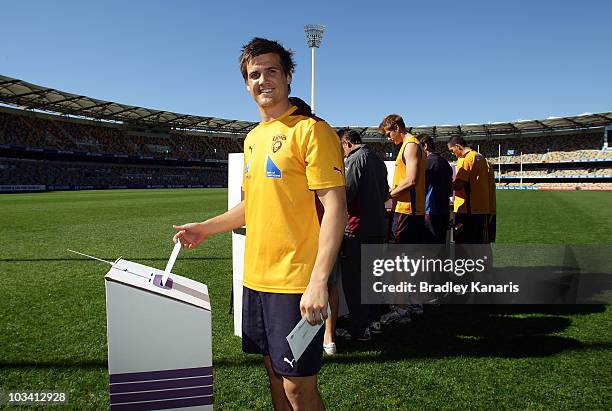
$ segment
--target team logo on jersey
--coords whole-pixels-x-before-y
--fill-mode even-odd
[[[249,175],[250,167],[250,162],[246,162],[244,170],[245,177],[246,179],[250,179],[252,177]]]
[[[276,153],[282,146],[283,141],[286,140],[286,136],[281,134],[280,134],[273,136],[273,143],[271,148],[273,153]]]
[[[270,156],[268,156],[266,162],[266,177],[271,178],[282,178],[282,173],[281,171],[272,160]]]

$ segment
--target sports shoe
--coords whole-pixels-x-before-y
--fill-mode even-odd
[[[345,339],[350,339],[351,337],[351,336],[348,330],[344,328],[336,328],[335,333],[336,337],[344,338]]]
[[[370,341],[372,338],[371,333],[369,328],[365,328],[364,334],[358,337],[354,338],[347,329],[339,328],[337,329],[336,330],[336,336],[339,337],[346,339],[355,339],[356,341],[365,342]]]
[[[336,354],[337,352],[336,344],[332,342],[333,343],[325,344],[324,342],[323,347],[324,351],[326,355],[332,356]]]
[[[370,322],[369,329],[371,334],[381,334],[382,332],[381,322],[379,321],[375,321],[371,323]]]
[[[410,311],[405,309],[395,307],[392,311],[391,311],[381,316],[380,324],[385,325],[395,323],[402,324],[409,323],[411,320],[410,315]]]
[[[366,328],[363,335],[359,337],[356,338],[357,341],[363,342],[367,342],[371,340],[372,338],[371,333],[369,328]]]

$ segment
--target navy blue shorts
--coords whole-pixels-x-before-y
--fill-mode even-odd
[[[489,241],[492,243],[496,241],[496,214],[489,214],[489,218],[488,222],[489,226],[488,225],[489,235]]]
[[[321,328],[311,343],[301,356],[299,361],[295,361],[286,338],[301,319],[299,306],[302,294],[285,294],[261,292],[243,287],[242,326],[242,348],[245,353],[269,355],[271,360],[273,369],[282,376],[295,377],[313,376],[318,373],[322,365],[322,359],[324,327]]]
[[[425,229],[424,215],[410,215],[396,212],[394,216],[394,232],[395,242],[399,244],[422,244],[427,243],[427,237]]]
[[[472,244],[485,244],[489,243],[489,229],[488,225],[489,219],[489,214],[473,214],[455,213],[455,228],[454,237],[455,243]]]

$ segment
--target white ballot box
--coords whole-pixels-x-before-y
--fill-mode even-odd
[[[211,323],[211,310],[207,285],[171,273],[164,287],[161,282],[164,271],[118,258],[105,277],[107,318],[108,356],[110,403],[110,410],[190,409],[212,410],[213,394]]]

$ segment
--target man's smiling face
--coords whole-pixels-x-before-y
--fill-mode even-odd
[[[288,96],[288,87],[291,81],[291,75],[285,73],[281,65],[279,56],[275,53],[267,53],[255,57],[250,60],[247,65],[247,78],[246,85],[247,89],[260,108],[270,109],[277,105],[285,103]]]

